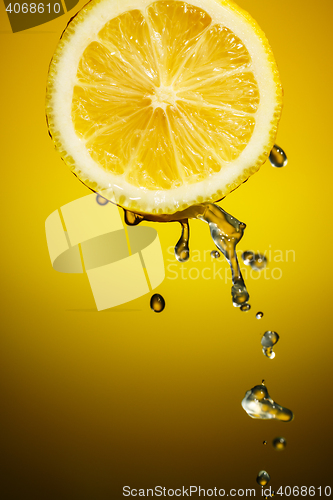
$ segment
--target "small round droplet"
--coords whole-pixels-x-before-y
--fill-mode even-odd
[[[255,254],[253,258],[250,263],[251,268],[256,271],[260,271],[266,267],[267,265],[267,257],[261,254]]]
[[[263,442],[263,445],[267,445],[267,441],[265,439]]]
[[[263,312],[257,312],[256,315],[256,319],[261,319],[263,316],[264,315]]]
[[[262,379],[262,385],[265,385],[265,381],[266,380]]]
[[[240,308],[240,309],[242,312],[246,312],[250,310],[251,309],[251,305],[247,303],[243,304]]]
[[[285,438],[281,437],[278,437],[273,440],[273,445],[275,449],[280,451],[285,449],[287,443]]]
[[[220,253],[218,251],[214,250],[213,251],[212,250],[210,254],[211,256],[211,257],[216,259],[220,257]]]
[[[102,196],[98,194],[96,196],[96,201],[99,205],[104,206],[108,204],[110,202],[107,199]]]
[[[253,261],[255,256],[254,252],[250,251],[244,251],[242,255],[242,258],[245,265],[251,265],[252,261]]]
[[[278,168],[279,168],[283,167],[287,165],[288,161],[286,154],[283,150],[283,149],[276,145],[274,145],[269,156],[269,160],[272,166]]]
[[[150,306],[152,310],[158,313],[163,311],[165,307],[165,301],[162,295],[158,294],[154,294],[151,298],[150,302]]]
[[[264,486],[270,481],[270,476],[266,471],[262,470],[258,473],[257,479],[256,480],[259,485]]]

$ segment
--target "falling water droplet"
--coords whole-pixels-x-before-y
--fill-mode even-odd
[[[154,294],[151,298],[150,302],[150,306],[152,310],[158,313],[163,311],[165,307],[165,301],[162,295],[158,294]]]
[[[264,315],[263,312],[257,312],[256,315],[256,319],[261,319],[263,316]]]
[[[279,339],[279,335],[276,332],[272,331],[266,331],[263,336],[261,340],[261,345],[263,346],[262,351],[266,357],[267,356],[270,360],[275,358],[275,353],[273,350],[273,346],[277,343]]]
[[[247,303],[246,303],[244,304],[240,307],[240,309],[241,311],[246,312],[250,310],[251,309],[251,305]]]
[[[212,250],[210,254],[211,256],[211,257],[216,259],[220,257],[220,253],[218,251],[214,250],[213,251]]]
[[[262,385],[258,385],[247,391],[241,403],[243,408],[250,417],[256,419],[274,419],[288,422],[293,419],[293,413],[290,409],[285,408],[273,401],[268,392],[266,386]]]
[[[265,439],[263,442],[263,445],[267,445],[267,441]]]
[[[254,258],[254,252],[250,251],[244,251],[242,254],[242,259],[245,265],[250,265]]]
[[[96,196],[96,201],[99,205],[104,206],[108,204],[110,202],[107,199],[102,196],[98,194]]]
[[[285,438],[281,437],[276,437],[273,441],[273,445],[275,449],[280,451],[285,449],[287,443]]]
[[[260,271],[264,269],[266,267],[267,263],[267,259],[264,255],[260,254],[255,254],[254,257],[250,263],[251,268],[256,271]]]
[[[256,481],[259,485],[263,486],[267,485],[270,480],[271,479],[269,474],[266,471],[262,470],[258,473]]]
[[[179,221],[181,225],[182,229],[182,233],[180,238],[175,247],[175,255],[176,259],[180,262],[184,262],[188,260],[189,258],[189,228],[188,219]]]
[[[283,150],[283,149],[276,145],[274,145],[269,156],[269,160],[272,166],[275,167],[279,168],[283,167],[287,165],[288,161],[286,154]]]
[[[263,497],[266,499],[264,500],[267,500],[274,497],[275,496],[275,492],[274,491],[270,491],[272,492],[267,496]]]
[[[265,385],[265,381],[266,380],[262,379],[262,385]]]

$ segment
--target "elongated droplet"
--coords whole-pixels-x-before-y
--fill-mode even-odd
[[[188,219],[179,221],[181,225],[182,229],[182,231],[181,236],[175,247],[175,255],[176,259],[180,262],[184,262],[188,260],[189,258],[189,228]]]
[[[165,301],[162,295],[158,294],[154,294],[151,298],[150,302],[150,306],[152,310],[158,313],[163,311],[165,307]]]
[[[274,145],[269,156],[269,160],[272,166],[278,168],[280,168],[286,166],[288,162],[287,156],[283,149],[276,145]]]
[[[263,336],[261,340],[261,345],[263,346],[262,350],[263,354],[269,358],[270,359],[274,359],[275,357],[275,353],[273,350],[273,346],[277,343],[279,339],[279,335],[276,332],[272,331],[266,331]]]
[[[264,315],[263,312],[257,312],[256,315],[256,319],[261,319],[263,316]]]
[[[212,258],[216,258],[214,259],[220,258],[220,253],[216,250],[212,250],[210,254]]]
[[[202,220],[209,224],[210,232],[213,240],[217,248],[226,258],[231,268],[233,285],[231,291],[233,303],[234,307],[239,307],[248,302],[249,296],[240,269],[236,252],[236,246],[243,236],[246,225],[226,212],[220,207],[210,203],[206,203],[203,213],[198,213],[197,218]]]
[[[281,437],[276,437],[273,441],[273,445],[275,449],[280,451],[285,449],[287,443],[285,438]]]
[[[108,204],[110,202],[107,199],[102,196],[98,194],[96,196],[96,201],[99,205],[104,206]]]
[[[256,481],[259,485],[263,486],[267,485],[270,480],[271,479],[269,474],[266,471],[262,470],[258,473]]]
[[[290,410],[278,404],[270,397],[266,386],[262,385],[258,385],[246,392],[245,396],[241,403],[243,408],[250,417],[256,419],[274,419],[286,422],[293,420],[293,412]]]

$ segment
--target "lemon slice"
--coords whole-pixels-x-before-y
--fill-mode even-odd
[[[274,143],[282,104],[282,90],[275,61],[265,36],[252,18],[232,2],[225,0],[162,1],[140,0],[94,0],[86,5],[69,24],[63,34],[51,63],[47,86],[47,116],[51,135],[62,157],[78,177],[90,188],[127,209],[146,214],[171,214],[197,203],[219,200],[254,173],[266,159]]]

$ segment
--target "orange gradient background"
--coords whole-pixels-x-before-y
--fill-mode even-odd
[[[268,252],[294,250],[295,259],[269,264],[268,275],[276,266],[282,270],[282,279],[247,279],[252,309],[244,314],[231,306],[230,283],[219,279],[171,279],[175,275],[167,269],[165,280],[157,290],[166,300],[165,312],[156,315],[149,308],[150,295],[103,312],[97,312],[86,275],[60,274],[52,269],[45,240],[44,221],[57,208],[90,193],[69,171],[54,150],[47,132],[44,109],[47,68],[61,33],[74,11],[41,26],[12,35],[3,3],[0,10],[2,131],[1,136],[2,273],[1,318],[1,497],[5,499],[86,500],[122,499],[122,487],[147,488],[159,485],[169,488],[195,485],[208,488],[255,488],[261,496],[255,478],[260,469],[268,470],[273,490],[281,486],[332,486],[332,299],[332,167],[331,163],[332,81],[332,25],[333,5],[331,0],[316,2],[293,0],[238,0],[239,5],[250,12],[264,30],[272,46],[280,71],[285,92],[284,109],[276,142],[288,153],[289,163],[285,169],[273,169],[268,162],[251,179],[221,202],[224,209],[248,225],[239,247]],[[251,420],[240,406],[245,391],[264,380],[273,399],[294,411],[295,419],[290,423]],[[213,250],[207,225],[195,220],[191,224],[191,251]],[[180,227],[177,223],[156,225],[166,259],[172,259],[167,249],[179,239]],[[262,355],[260,341],[265,330],[276,330],[280,336],[273,362]],[[216,263],[206,258],[206,262],[178,264],[171,269],[186,270],[216,266],[228,268],[222,258]],[[284,452],[274,451],[271,439],[282,434],[288,441]],[[264,311],[264,318],[258,322],[254,313]]]

